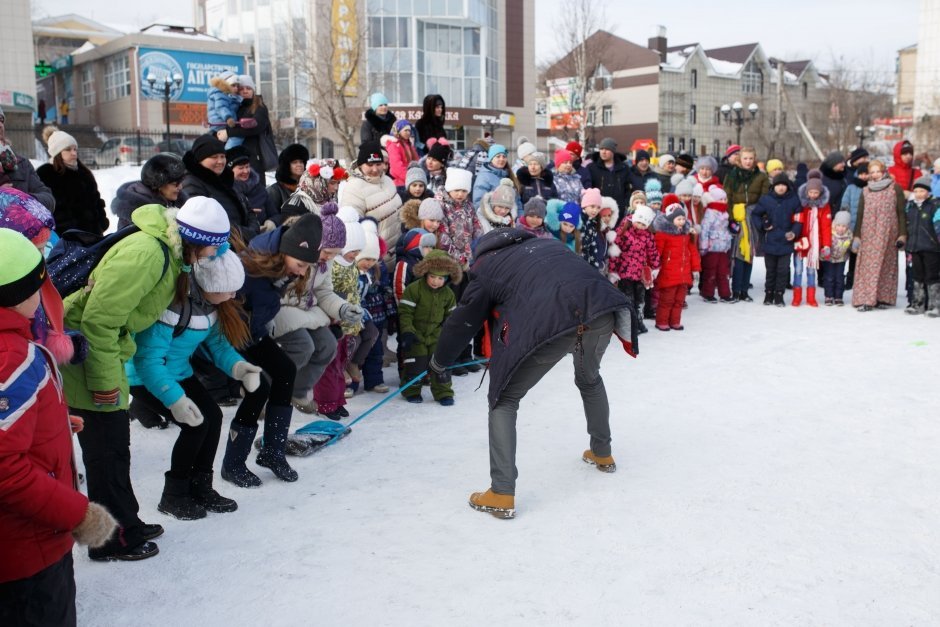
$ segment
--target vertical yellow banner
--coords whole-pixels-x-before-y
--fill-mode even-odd
[[[356,9],[356,0],[333,0],[331,21],[334,52],[333,66],[334,82],[337,87],[345,84],[344,96],[351,97],[357,97],[358,79],[358,61],[364,45],[360,40],[358,29],[358,19]]]

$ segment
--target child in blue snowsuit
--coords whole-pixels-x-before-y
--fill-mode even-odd
[[[238,76],[227,70],[220,75],[210,80],[210,88],[207,94],[207,112],[208,122],[213,132],[235,126],[238,122],[237,111],[243,99],[238,94]],[[226,150],[242,144],[245,138],[240,137],[229,137],[225,145]]]

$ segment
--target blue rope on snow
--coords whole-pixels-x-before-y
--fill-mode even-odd
[[[331,437],[331,439],[323,446],[329,446],[338,441],[345,431],[369,415],[394,398],[404,390],[420,380],[429,372],[426,370],[421,373],[407,382],[397,389],[390,393],[383,399],[368,409],[355,419],[348,424],[345,429]],[[464,363],[452,365],[447,368],[449,370],[455,368],[486,363],[489,359],[480,359]],[[314,421],[297,429],[294,433],[301,433],[303,429],[319,421]]]

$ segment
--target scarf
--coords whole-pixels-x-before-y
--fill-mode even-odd
[[[882,191],[894,183],[894,181],[888,176],[884,176],[881,180],[877,181],[869,181],[868,186],[869,189],[874,192]]]
[[[809,247],[806,258],[806,268],[818,269],[819,265],[819,236],[818,213],[818,208],[812,205],[809,209],[808,219],[809,235],[808,233]]]

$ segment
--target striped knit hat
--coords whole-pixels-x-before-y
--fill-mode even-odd
[[[184,241],[201,246],[220,246],[228,241],[230,233],[230,222],[227,214],[219,202],[211,198],[202,196],[195,196],[188,199],[179,211],[176,218],[179,228],[180,236]]]
[[[27,300],[40,289],[47,276],[45,264],[41,253],[27,238],[18,232],[10,229],[0,228],[0,307],[13,307]]]

